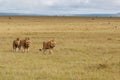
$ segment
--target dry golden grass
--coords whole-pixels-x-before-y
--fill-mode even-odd
[[[120,78],[120,18],[101,18],[93,17],[95,18],[89,17],[10,17],[12,18],[6,17],[0,17],[0,80],[119,80]],[[23,39],[26,37],[30,37],[32,42],[31,44],[30,51],[29,53],[16,52],[16,53],[12,52],[12,41],[17,37],[21,37],[19,38]],[[56,47],[53,51],[54,53],[50,55],[47,51],[46,54],[42,54],[38,49],[42,47],[42,42],[52,39],[55,38],[57,43]]]

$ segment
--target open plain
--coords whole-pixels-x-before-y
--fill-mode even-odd
[[[9,17],[5,16],[7,17],[0,17],[0,80],[119,80],[120,78],[120,18],[106,17],[108,18],[100,17],[56,17],[21,17],[17,17],[13,16]],[[28,53],[18,52],[13,52],[12,49],[12,44],[13,40],[17,38],[18,36],[20,39],[24,39],[26,37],[30,37],[31,42],[30,49]],[[47,41],[53,39],[55,39],[57,43],[56,42],[56,46],[53,50],[53,52],[51,55],[47,50],[44,54],[38,50],[42,47],[42,45],[43,41]]]

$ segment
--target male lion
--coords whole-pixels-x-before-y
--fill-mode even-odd
[[[24,52],[27,50],[28,53],[30,45],[31,42],[29,37],[24,38],[26,39],[20,41],[20,45],[23,49],[23,53]]]
[[[49,50],[49,53],[52,53],[52,49],[56,46],[56,42],[53,38],[52,40],[45,42],[44,40],[43,44],[43,48],[38,50],[43,51],[43,53],[47,50]]]
[[[16,52],[18,48],[20,50],[21,49],[20,40],[19,38],[15,38],[17,39],[13,41],[13,51]]]

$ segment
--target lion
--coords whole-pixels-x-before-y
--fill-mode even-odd
[[[44,40],[42,49],[38,49],[41,51],[43,51],[44,54],[46,50],[49,50],[49,53],[52,53],[52,49],[56,46],[56,42],[53,38],[52,40],[45,42]]]
[[[22,48],[23,52],[27,52],[25,51],[29,52],[30,43],[31,43],[30,39],[31,38],[27,37],[25,39],[20,41],[20,47]]]
[[[13,41],[13,51],[16,52],[16,51],[21,49],[20,40],[19,38],[15,38],[17,39]]]

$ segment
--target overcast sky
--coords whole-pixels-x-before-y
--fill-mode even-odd
[[[15,12],[20,13],[28,13],[45,14],[80,14],[97,13],[116,13],[120,12],[120,0],[0,0],[0,12],[10,12],[10,13],[12,12],[17,13]]]

